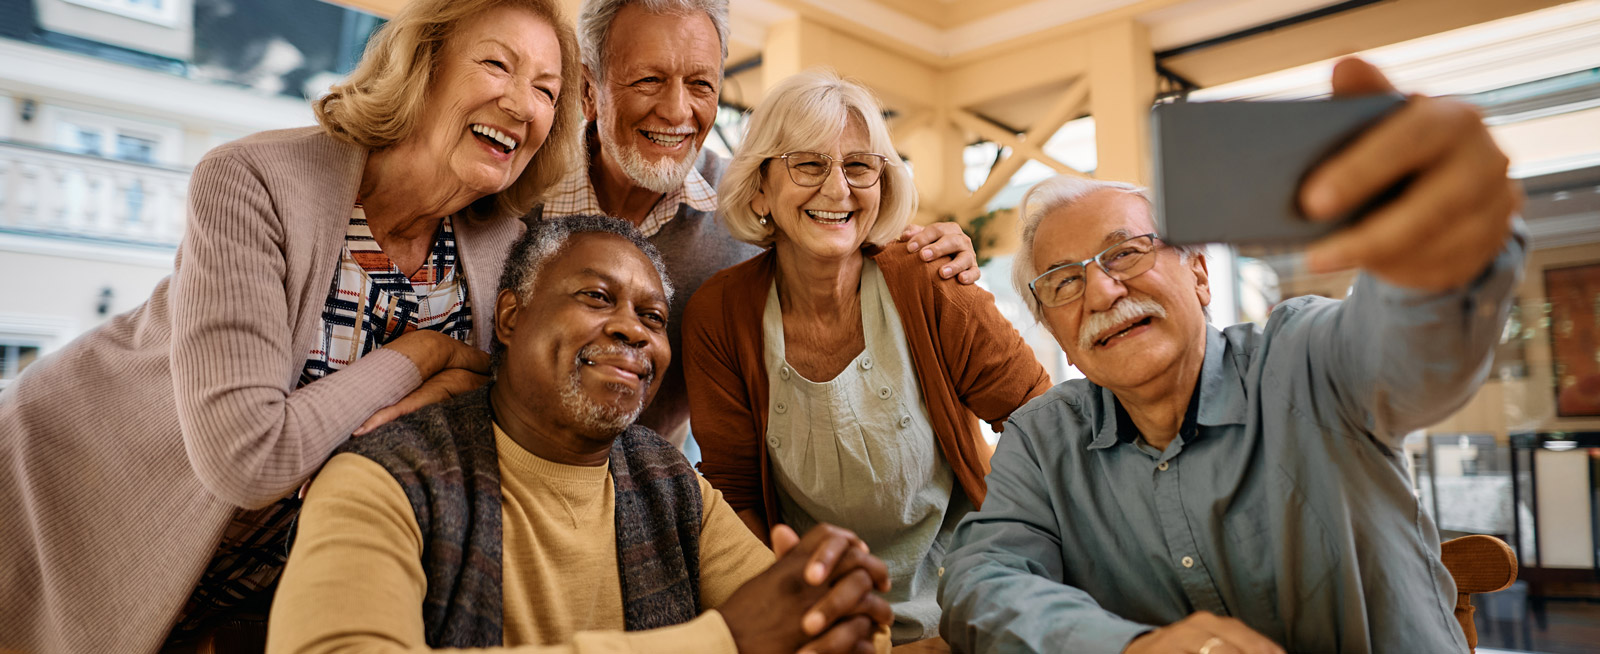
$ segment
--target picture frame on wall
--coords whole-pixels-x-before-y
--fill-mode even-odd
[[[1552,382],[1556,400],[1556,412],[1559,417],[1600,417],[1600,262],[1583,265],[1549,268],[1544,271],[1545,292],[1548,299],[1549,333],[1553,361]]]

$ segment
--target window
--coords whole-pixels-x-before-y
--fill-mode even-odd
[[[115,159],[139,164],[166,165],[177,164],[181,148],[182,130],[175,125],[152,122],[134,118],[73,109],[47,104],[41,111],[41,118],[54,137],[53,145],[63,151]]]
[[[3,387],[16,378],[27,366],[35,361],[41,353],[41,348],[35,344],[0,343],[0,387]]]
[[[189,4],[178,0],[64,0],[70,3],[165,26],[174,26],[178,20],[179,4]]]
[[[116,137],[116,147],[113,157],[119,159],[134,162],[151,164],[155,163],[155,153],[158,147],[158,143],[156,139],[120,133]]]

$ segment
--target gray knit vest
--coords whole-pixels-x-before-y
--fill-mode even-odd
[[[426,640],[430,647],[493,647],[502,645],[502,496],[492,411],[487,387],[419,410],[345,444],[338,451],[358,454],[378,462],[394,477],[407,495],[423,538],[423,566],[428,584],[423,609]],[[609,469],[614,482],[616,544],[626,630],[635,631],[689,622],[699,613],[699,535],[702,518],[702,501],[698,480],[682,454],[647,428],[632,425],[613,442]]]

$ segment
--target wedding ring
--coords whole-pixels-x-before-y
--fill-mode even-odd
[[[1214,647],[1225,644],[1223,640],[1217,637],[1213,637],[1204,642],[1197,654],[1211,654]]]

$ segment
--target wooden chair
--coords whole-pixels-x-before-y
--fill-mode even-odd
[[[1485,535],[1471,535],[1444,542],[1441,547],[1441,559],[1456,583],[1458,595],[1454,612],[1470,648],[1475,651],[1478,640],[1473,618],[1475,609],[1470,603],[1470,595],[1495,592],[1510,587],[1517,577],[1518,562],[1512,549],[1500,539]]]

